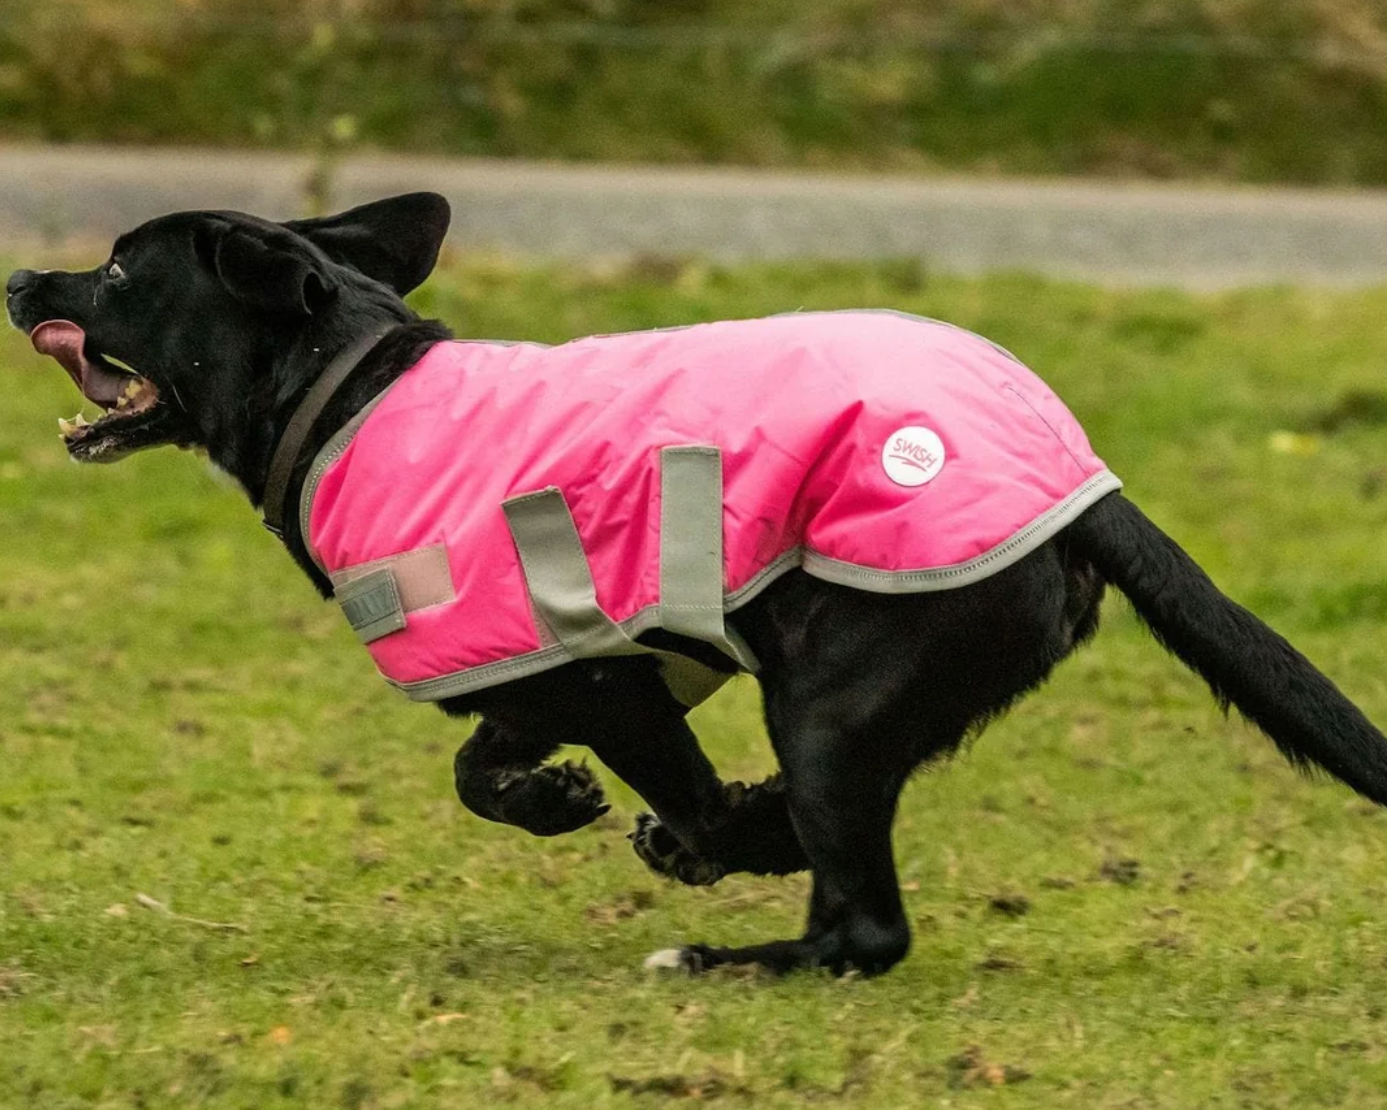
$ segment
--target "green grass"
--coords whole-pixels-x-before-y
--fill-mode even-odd
[[[465,730],[388,692],[335,610],[321,604],[236,492],[192,456],[160,451],[105,470],[68,465],[54,423],[77,406],[67,378],[7,332],[0,348],[0,982],[0,1107],[405,1107],[722,1105],[906,1107],[1379,1107],[1387,1069],[1387,821],[1342,787],[1297,778],[1258,734],[1220,717],[1197,681],[1166,658],[1115,600],[1098,640],[957,762],[912,783],[898,819],[897,854],[916,937],[911,956],[885,979],[654,978],[639,969],[645,953],[686,939],[738,943],[794,934],[803,916],[806,882],[730,879],[707,891],[669,886],[644,872],[622,837],[640,803],[607,777],[615,809],[598,827],[547,842],[472,818],[453,801],[449,759]],[[471,335],[544,338],[806,307],[887,305],[951,319],[989,334],[1038,368],[1070,403],[1132,495],[1223,583],[1293,639],[1377,720],[1387,720],[1383,630],[1387,624],[1387,428],[1373,422],[1387,359],[1387,291],[1342,295],[1263,290],[1204,299],[1164,292],[1114,293],[1008,275],[975,282],[936,278],[908,264],[720,270],[693,263],[607,272],[525,269],[454,261],[417,299]],[[696,714],[707,748],[728,776],[756,776],[771,769],[751,683],[739,682]],[[144,907],[141,894],[191,918],[242,926],[223,931]],[[990,901],[1019,894],[1030,910],[1009,916]]]
[[[254,145],[316,150],[366,147],[439,154],[635,162],[736,164],[872,170],[1104,175],[1343,185],[1387,184],[1387,17],[1379,0],[1072,0],[1057,5],[990,0],[443,0],[7,0],[0,24],[0,139]]]

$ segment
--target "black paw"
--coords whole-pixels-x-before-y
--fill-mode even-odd
[[[609,810],[600,785],[592,771],[585,765],[565,763],[543,765],[534,769],[498,777],[494,784],[496,814],[503,822],[517,826],[537,836],[552,836],[570,832],[590,824]]]
[[[688,885],[705,886],[718,882],[727,872],[725,867],[716,861],[703,858],[686,849],[652,813],[640,813],[636,819],[636,828],[629,836],[637,855],[652,871]]]

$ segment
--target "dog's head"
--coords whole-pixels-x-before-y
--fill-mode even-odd
[[[197,211],[164,215],[118,238],[107,262],[86,272],[19,270],[5,286],[8,315],[39,351],[56,359],[103,414],[94,423],[60,422],[70,457],[83,461],[112,461],[144,448],[168,444],[206,447],[214,459],[236,474],[248,453],[263,452],[276,420],[340,348],[358,335],[416,318],[400,299],[431,273],[449,221],[448,204],[437,194],[417,193],[380,201],[331,217],[275,223],[235,212]]]

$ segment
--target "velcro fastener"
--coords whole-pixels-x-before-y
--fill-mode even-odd
[[[408,614],[420,609],[451,602],[456,599],[446,547],[441,542],[429,546],[395,554],[368,562],[341,567],[329,576],[338,594],[344,586],[384,567],[392,569],[404,610]]]
[[[361,641],[366,644],[405,627],[405,611],[392,567],[383,567],[356,578],[336,589],[335,596],[344,614]]]

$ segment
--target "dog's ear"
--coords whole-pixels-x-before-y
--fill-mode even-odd
[[[334,285],[323,263],[304,244],[295,242],[294,237],[270,228],[271,234],[232,225],[224,229],[201,249],[225,287],[241,301],[266,311],[294,315],[311,315],[325,305],[334,291]]]
[[[450,206],[445,198],[435,193],[417,192],[369,203],[330,217],[289,221],[282,226],[308,239],[332,259],[382,283],[402,296],[423,282],[435,266],[450,220]]]

